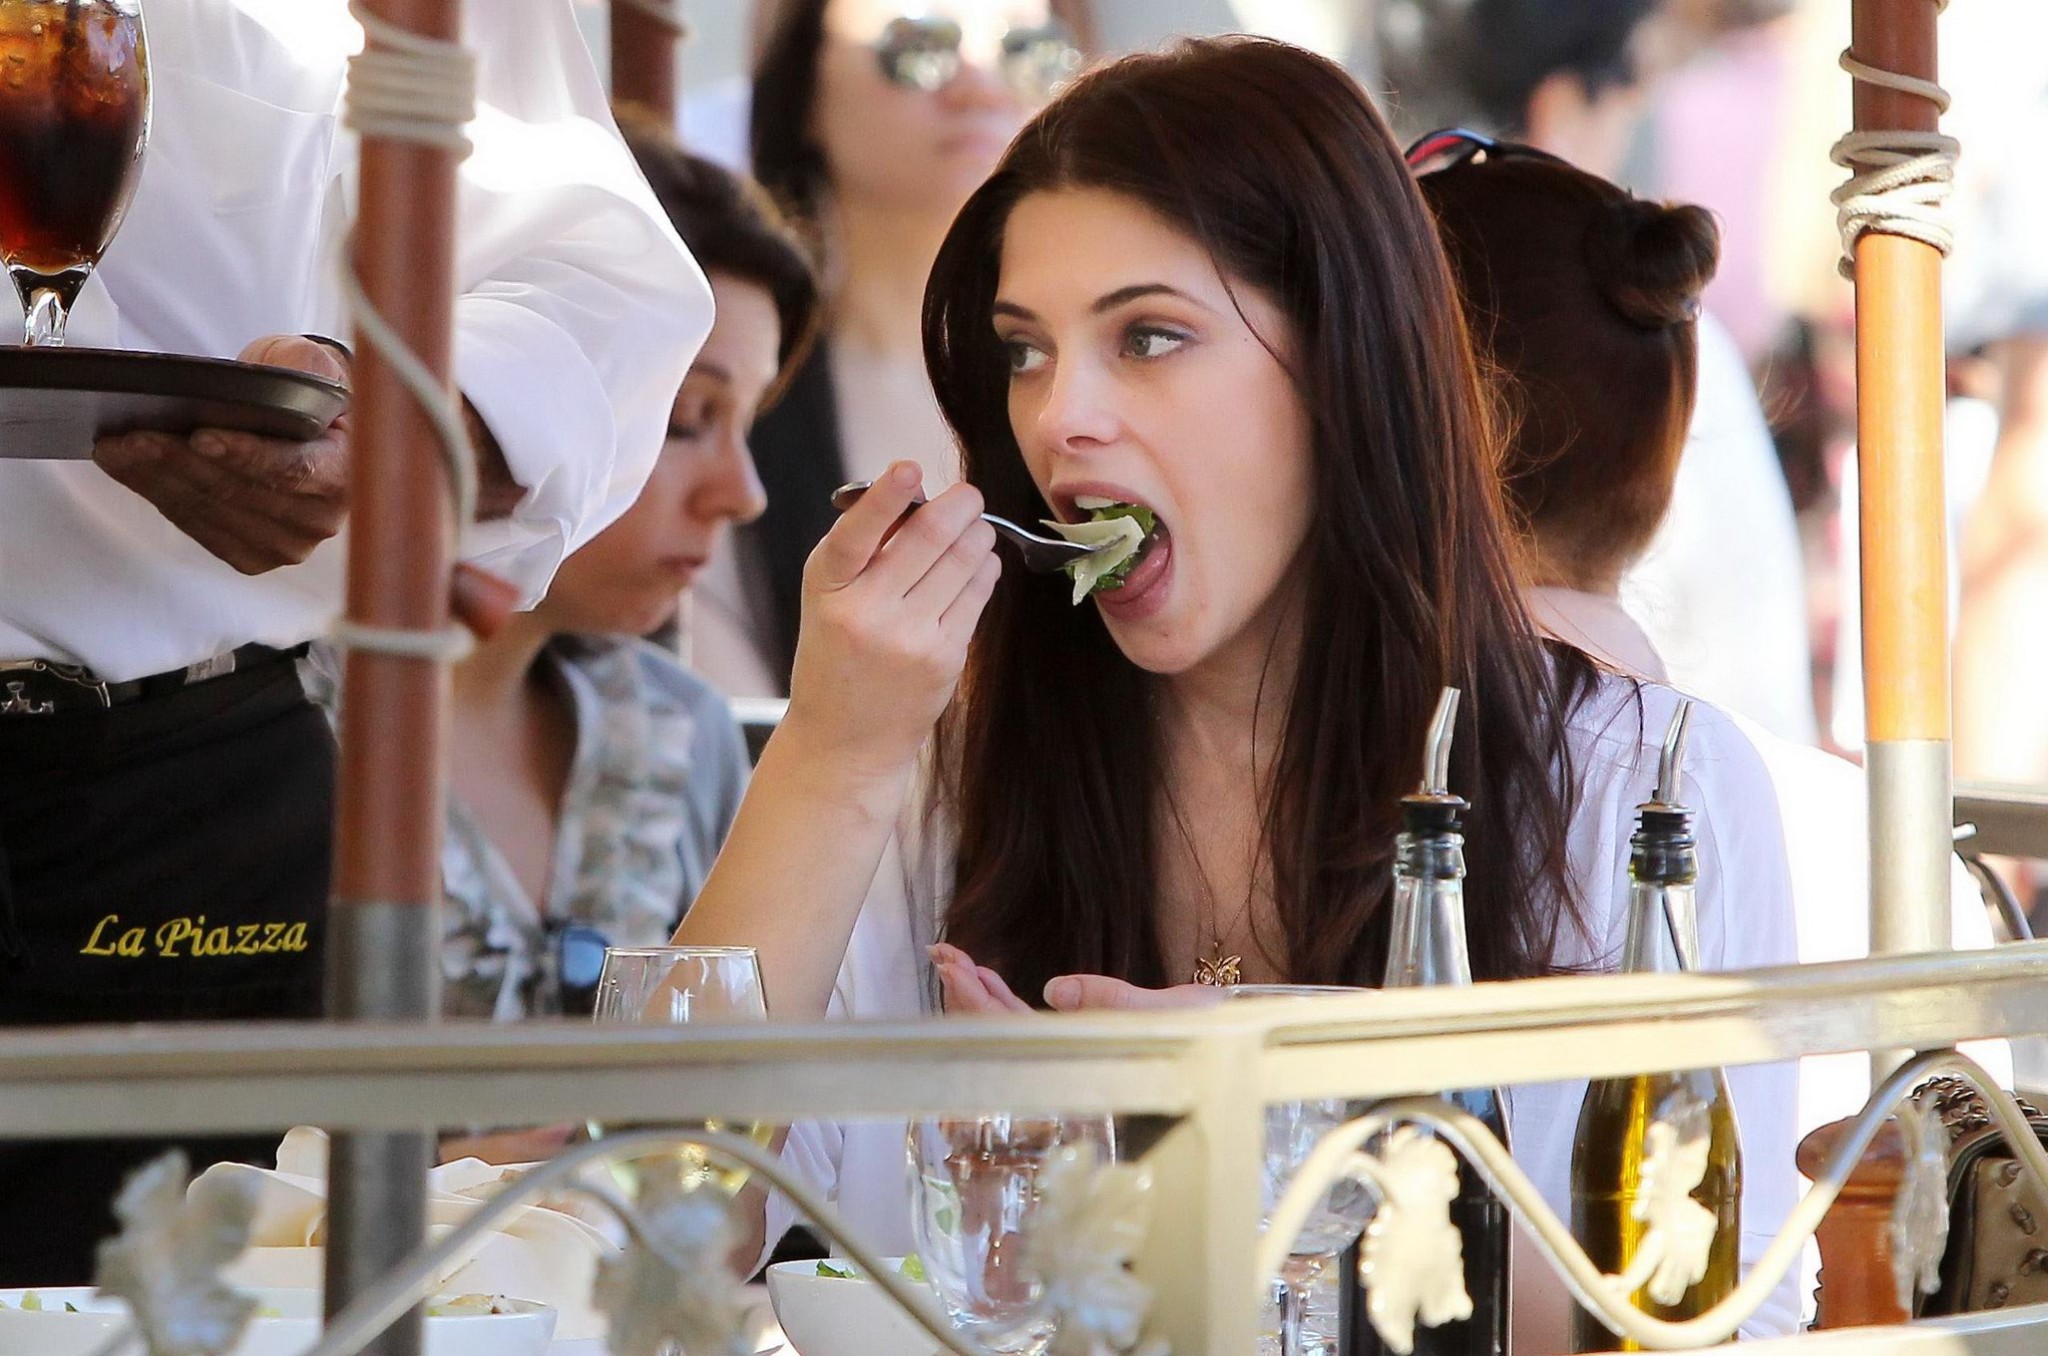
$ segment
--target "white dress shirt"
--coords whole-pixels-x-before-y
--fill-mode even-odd
[[[481,63],[474,152],[461,168],[456,261],[455,380],[494,434],[525,496],[510,518],[478,527],[470,556],[537,600],[563,558],[622,512],[637,495],[659,449],[673,396],[711,323],[711,294],[620,142],[566,0],[492,0],[468,37]],[[340,126],[346,60],[363,40],[343,0],[150,0],[146,12],[154,98],[150,143],[127,219],[81,298],[68,330],[71,344],[230,357],[264,334],[347,333],[335,272],[355,192],[357,139]],[[175,669],[254,641],[286,647],[320,636],[341,607],[345,541],[325,542],[305,563],[249,578],[221,562],[89,462],[0,460],[0,659],[42,658],[86,664],[111,681]]]
[[[1771,780],[1752,745],[1723,711],[1696,707],[1682,784],[1682,800],[1695,808],[1700,859],[1699,918],[1702,963],[1709,970],[1790,964],[1798,954],[1786,853]],[[1662,738],[1678,698],[1670,688],[1609,677],[1574,715],[1568,733],[1578,792],[1567,837],[1571,876],[1583,906],[1587,937],[1566,939],[1554,961],[1564,967],[1612,969],[1625,934],[1630,839],[1638,805],[1652,798]],[[832,1001],[833,1014],[858,1019],[913,1019],[929,1010],[929,972],[923,949],[943,908],[951,872],[947,831],[906,818],[857,923]],[[830,1199],[869,1244],[893,1256],[914,1250],[902,1124],[811,1122],[792,1128],[784,1160]],[[1796,1066],[1781,1064],[1729,1069],[1744,1144],[1743,1262],[1754,1263],[1798,1197],[1795,1148]],[[1584,1080],[1509,1088],[1510,1137],[1516,1159],[1560,1216],[1569,1219],[1569,1168]],[[1570,1300],[1525,1238],[1515,1249],[1514,1349],[1534,1355],[1568,1349]],[[1752,1337],[1790,1332],[1797,1318],[1796,1279],[1789,1276],[1743,1332]],[[771,1200],[768,1238],[775,1239],[794,1217],[780,1197]]]

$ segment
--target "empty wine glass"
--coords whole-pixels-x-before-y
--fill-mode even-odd
[[[596,990],[594,1018],[599,1023],[649,1023],[705,1025],[764,1021],[767,1015],[762,981],[755,950],[743,947],[607,947]],[[687,1186],[708,1180],[729,1194],[736,1194],[750,1178],[749,1168],[692,1147],[673,1152],[643,1157],[615,1167],[614,1173],[629,1190],[637,1188],[638,1173],[652,1162],[675,1166]],[[773,1139],[774,1126],[706,1118],[686,1124],[747,1136],[765,1148]],[[591,1123],[586,1128],[593,1139],[635,1128],[649,1128],[649,1123]]]
[[[151,87],[140,0],[0,0],[0,251],[26,311],[25,344],[61,346],[70,308],[119,227],[137,181],[148,128]]]
[[[1324,1345],[1309,1327],[1317,1291],[1330,1289],[1319,1283],[1337,1258],[1362,1234],[1376,1204],[1373,1193],[1364,1185],[1346,1180],[1332,1187],[1315,1206],[1292,1243],[1289,1260],[1274,1283],[1278,1330],[1269,1332],[1282,1356],[1301,1356]],[[1357,1104],[1341,1099],[1277,1103],[1267,1107],[1262,1179],[1263,1229],[1270,1226],[1273,1212],[1304,1163],[1323,1138],[1360,1113]],[[1225,991],[1228,999],[1285,998],[1301,999],[1363,992],[1346,986],[1276,985],[1236,985]]]
[[[1039,1198],[1039,1178],[1058,1150],[1067,1145],[1093,1144],[1107,1157],[1113,1156],[1115,1135],[1108,1119],[1005,1115],[915,1121],[909,1126],[908,1151],[914,1187],[913,1226],[917,1249],[930,1282],[956,1329],[1003,1356],[1041,1356],[1055,1334],[1056,1324],[1043,1306],[1043,1286],[1026,1260],[1025,1245]]]

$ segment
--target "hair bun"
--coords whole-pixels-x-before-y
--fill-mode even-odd
[[[1609,202],[1596,215],[1586,234],[1586,259],[1594,281],[1607,301],[1627,320],[1646,329],[1660,329],[1687,323],[1699,317],[1699,296],[1716,271],[1719,254],[1719,227],[1713,215],[1701,206],[1661,203],[1628,197]]]

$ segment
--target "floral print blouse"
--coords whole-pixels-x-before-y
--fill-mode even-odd
[[[556,955],[559,932],[568,925],[596,932],[611,946],[664,944],[703,884],[737,810],[750,767],[744,741],[724,698],[660,646],[629,638],[560,637],[541,656],[574,711],[575,749],[559,813],[545,909],[524,890],[503,855],[453,795],[443,848],[442,1011],[446,1016],[508,1019],[561,1012]],[[307,673],[308,689],[333,710],[335,666],[317,651]]]

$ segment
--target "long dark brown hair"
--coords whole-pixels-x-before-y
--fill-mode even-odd
[[[925,299],[925,354],[939,400],[991,510],[1027,521],[1048,513],[1027,472],[1007,417],[1008,360],[991,327],[1002,235],[1014,204],[1033,191],[1082,186],[1124,193],[1202,243],[1233,286],[1256,288],[1276,301],[1292,326],[1291,376],[1310,419],[1315,509],[1305,551],[1303,639],[1263,819],[1289,980],[1377,984],[1385,966],[1391,851],[1402,797],[1420,783],[1425,725],[1443,684],[1464,689],[1452,784],[1467,799],[1468,927],[1474,975],[1497,980],[1545,972],[1560,929],[1577,921],[1564,849],[1571,775],[1563,722],[1591,676],[1582,657],[1546,654],[1525,617],[1513,577],[1487,414],[1460,309],[1432,223],[1386,127],[1358,86],[1335,64],[1277,41],[1228,37],[1125,59],[1084,78],[1035,118],[957,219],[938,257]],[[1185,980],[1164,972],[1153,912],[1160,854],[1153,827],[1163,762],[1145,674],[1122,657],[1094,608],[1071,608],[1063,589],[1007,570],[972,644],[959,698],[940,727],[941,766],[958,833],[958,869],[947,935],[1029,994],[1058,973],[1103,972],[1148,986]]]

